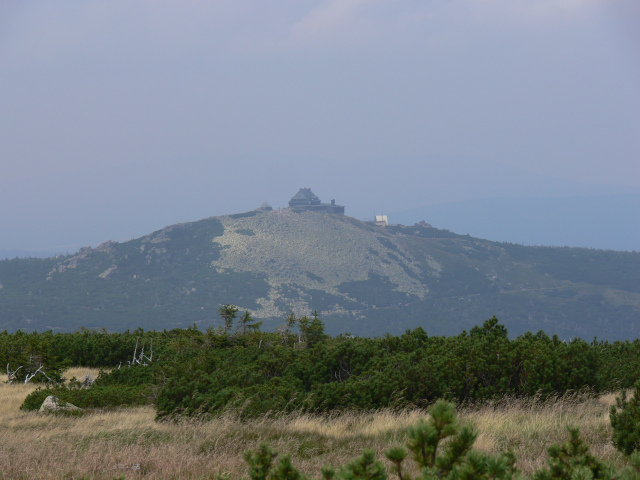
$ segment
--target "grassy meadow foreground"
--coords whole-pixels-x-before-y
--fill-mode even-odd
[[[247,477],[247,467],[242,452],[255,449],[263,441],[282,454],[291,453],[294,465],[306,475],[318,478],[323,465],[342,465],[360,455],[365,448],[374,448],[378,459],[389,465],[383,454],[388,447],[406,442],[406,429],[427,413],[421,409],[381,410],[370,412],[346,412],[315,415],[292,413],[241,420],[228,413],[204,421],[192,418],[175,421],[155,422],[155,409],[149,407],[96,410],[79,417],[50,415],[21,411],[20,406],[35,385],[0,385],[0,479],[119,478],[214,478],[219,474],[229,474],[232,478]],[[614,401],[614,395],[595,397],[566,395],[545,401],[505,399],[478,407],[464,407],[459,410],[460,420],[474,425],[480,433],[474,448],[489,453],[497,453],[511,447],[518,460],[517,466],[528,475],[545,464],[547,446],[567,440],[567,425],[578,426],[593,455],[621,467],[626,464],[625,457],[612,446],[608,408]],[[86,369],[75,369],[64,374],[68,377],[85,375]]]
[[[292,312],[277,332],[263,332],[247,311],[241,317],[236,306],[226,304],[219,310],[225,327],[203,331],[197,328],[113,333],[84,330],[68,334],[0,332],[0,360],[7,363],[8,381],[0,386],[0,478],[219,478],[247,478],[250,472],[243,453],[256,451],[263,442],[279,453],[278,468],[290,461],[305,477],[341,480],[375,477],[346,475],[356,458],[375,466],[381,480],[393,472],[403,451],[396,446],[410,446],[413,458],[423,466],[421,479],[450,478],[515,480],[512,462],[525,476],[542,480],[585,478],[640,480],[640,455],[630,455],[639,448],[635,421],[640,418],[640,404],[620,405],[621,417],[608,412],[616,396],[606,394],[634,387],[640,367],[640,341],[611,342],[574,340],[567,342],[539,331],[512,338],[495,317],[455,337],[429,336],[421,327],[398,336],[368,338],[349,335],[327,336],[318,315],[296,317]],[[77,416],[39,414],[38,409],[48,394],[86,410]],[[589,470],[552,476],[550,468],[567,458],[581,469],[588,460]],[[556,446],[569,440],[568,426],[578,427],[593,457],[588,459],[575,430],[569,447]],[[85,368],[68,369],[69,365],[93,366],[94,383],[85,389],[78,380],[87,373]],[[272,455],[265,449],[248,459],[252,466],[269,464]],[[290,476],[252,475],[253,480],[301,480],[299,473]],[[327,465],[340,468],[335,477],[320,469]],[[44,388],[24,384],[36,375]],[[459,423],[455,418],[454,401],[459,401]],[[470,424],[479,434],[475,434],[459,424]],[[618,472],[610,471],[602,462],[611,463]],[[404,468],[417,473],[413,462]],[[444,470],[456,462],[457,471]],[[640,399],[637,387],[632,397]],[[514,455],[502,455],[509,448]]]

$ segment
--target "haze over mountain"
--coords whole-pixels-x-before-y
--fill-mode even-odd
[[[106,240],[124,241],[171,224],[237,211],[251,210],[267,200],[274,208],[283,207],[299,186],[310,186],[325,202],[333,198],[346,206],[348,215],[361,219],[371,219],[374,214],[388,214],[392,223],[411,224],[423,220],[438,227],[491,240],[516,242],[528,245],[563,245],[625,250],[640,250],[637,222],[629,221],[637,216],[640,187],[589,184],[536,174],[518,167],[462,157],[432,156],[369,159],[368,168],[354,168],[340,162],[319,158],[273,156],[237,156],[191,159],[188,163],[197,165],[197,175],[181,162],[168,163],[157,169],[154,162],[137,163],[123,168],[79,169],[73,172],[49,173],[45,186],[30,178],[18,183],[0,182],[0,203],[14,207],[0,210],[0,219],[7,228],[0,229],[0,250],[23,250],[21,257],[55,253],[72,253],[85,246],[96,246]],[[237,178],[237,168],[246,170],[240,182],[230,190],[223,179]],[[18,205],[33,205],[33,211],[24,217]],[[0,258],[12,257],[11,253],[0,251]]]
[[[412,224],[426,218],[432,225],[459,233],[468,233],[477,237],[526,245],[569,246],[616,250],[640,251],[640,223],[634,220],[640,218],[640,194],[622,194],[569,197],[510,197],[482,198],[431,205],[394,213],[390,217],[395,223]]]
[[[55,258],[0,261],[0,329],[72,330],[82,327],[114,330],[186,327],[195,323],[203,329],[221,324],[216,312],[222,303],[231,303],[250,310],[272,330],[292,308],[299,316],[318,310],[330,333],[350,332],[361,336],[401,332],[420,325],[432,334],[456,334],[496,314],[512,334],[541,330],[564,337],[634,338],[640,335],[640,253],[565,248],[529,247],[492,242],[433,228],[425,224],[408,227],[377,227],[347,216],[283,209],[206,218],[196,222],[176,224],[127,242],[106,242],[95,248],[85,248],[72,255]]]
[[[311,187],[326,202],[332,198],[347,206],[347,214],[360,219],[410,210],[455,202],[473,201],[489,239],[499,239],[501,230],[491,222],[491,198],[547,198],[637,194],[640,183],[640,3],[636,0],[460,0],[452,3],[411,0],[286,0],[155,1],[125,0],[0,1],[0,157],[0,250],[73,253],[81,246],[96,246],[108,239],[122,242],[175,223],[252,209],[266,201],[280,208],[300,186]],[[590,247],[627,248],[629,244],[583,235],[584,223],[576,223],[574,236],[532,238],[525,226],[538,225],[523,206],[522,216],[504,236],[525,243],[568,242]],[[627,214],[611,204],[598,219],[599,205],[576,211],[576,219],[592,216],[616,236],[626,237]],[[437,226],[464,233],[476,227],[452,208]],[[439,209],[409,218],[433,223]],[[568,207],[543,200],[544,208],[560,211]],[[552,224],[534,230],[560,231]],[[511,221],[509,211],[497,216]]]

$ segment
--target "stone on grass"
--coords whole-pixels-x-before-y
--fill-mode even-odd
[[[70,403],[65,402],[54,396],[50,394],[44,401],[39,410],[41,412],[50,413],[54,412],[67,411],[81,411],[82,409]]]

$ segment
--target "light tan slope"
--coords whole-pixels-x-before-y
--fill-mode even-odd
[[[273,307],[273,301],[280,298],[281,287],[285,285],[320,290],[345,297],[337,288],[341,283],[368,280],[372,274],[388,278],[397,291],[423,298],[429,291],[417,278],[420,272],[413,258],[380,229],[370,229],[351,218],[310,212],[296,212],[286,209],[269,212],[261,212],[253,216],[234,218],[230,216],[218,217],[224,226],[224,235],[213,240],[222,245],[221,257],[211,265],[219,269],[229,269],[240,272],[261,272],[267,275],[272,291],[268,299],[260,299],[263,306],[268,309]],[[302,299],[301,309],[306,308]]]

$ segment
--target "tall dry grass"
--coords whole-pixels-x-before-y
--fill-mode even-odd
[[[518,459],[518,467],[528,474],[544,466],[547,458],[546,451],[547,447],[555,443],[561,443],[568,438],[567,426],[574,426],[579,428],[592,453],[599,458],[613,463],[620,467],[626,464],[624,457],[614,447],[611,441],[612,431],[609,419],[609,407],[615,403],[615,395],[611,394],[598,398],[588,395],[573,394],[542,400],[538,398],[528,399],[506,399],[474,409],[467,409],[460,412],[461,419],[476,426],[479,435],[475,445],[477,449],[487,452],[497,452],[511,448]]]
[[[99,376],[100,369],[87,367],[71,367],[64,373],[64,377],[67,379],[67,383],[71,379],[75,377],[77,380],[82,381],[85,376],[90,375],[94,380]],[[108,368],[107,371],[111,371]]]
[[[246,466],[242,458],[243,451],[256,448],[263,440],[280,453],[290,453],[296,466],[308,475],[318,477],[321,465],[343,465],[360,454],[364,448],[374,448],[381,459],[388,446],[406,442],[406,428],[427,414],[421,410],[335,413],[323,416],[298,414],[267,416],[243,422],[232,415],[221,416],[210,421],[191,420],[155,423],[153,409],[149,407],[108,411],[95,411],[80,417],[58,416],[19,411],[19,407],[27,394],[36,387],[28,385],[8,386],[0,385],[0,470],[4,479],[75,479],[83,477],[102,479],[117,477],[158,479],[209,478],[224,472],[235,478],[246,476]],[[567,439],[566,425],[580,425],[582,433],[595,454],[622,466],[624,459],[611,447],[608,408],[614,396],[598,399],[581,396],[568,396],[547,401],[506,399],[492,404],[459,409],[461,420],[475,425],[480,433],[476,446],[485,452],[498,452],[510,447],[516,452],[521,470],[528,474],[545,463],[547,445]]]

